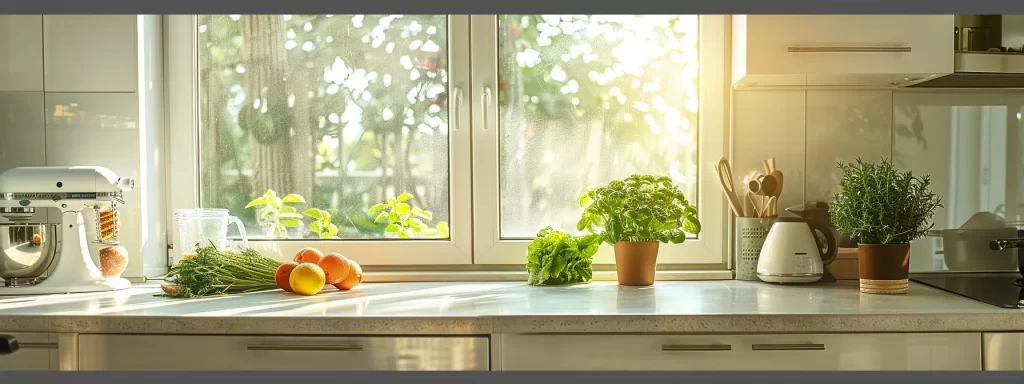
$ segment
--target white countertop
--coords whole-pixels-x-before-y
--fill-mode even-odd
[[[138,285],[129,290],[105,293],[19,297],[0,297],[0,331],[13,332],[256,334],[440,334],[543,333],[786,333],[1024,331],[1024,310],[1003,309],[911,282],[909,294],[894,296],[859,294],[856,281],[795,286],[727,280],[660,282],[651,287],[621,287],[611,281],[566,287],[532,287],[520,282],[449,283],[366,283],[349,292],[326,290],[318,296],[307,297],[276,291],[195,299],[170,299],[155,296],[161,292],[156,285]]]

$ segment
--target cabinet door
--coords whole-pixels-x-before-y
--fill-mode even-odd
[[[321,337],[157,335],[80,335],[79,340],[79,370],[296,370],[380,370],[387,371],[410,370],[488,370],[488,338],[482,337]]]
[[[983,337],[983,342],[984,370],[989,371],[1024,371],[1024,333],[985,333]]]
[[[50,335],[45,333],[18,333],[4,332],[0,331],[0,334],[7,334],[15,336],[20,346],[19,351],[9,355],[0,356],[0,371],[37,371],[56,370],[58,349],[56,339]]]
[[[0,91],[43,91],[43,72],[42,15],[0,15]]]
[[[981,334],[859,334],[855,335],[721,335],[699,336],[623,335],[501,335],[496,344],[500,350],[495,357],[495,369],[506,370],[981,370]]]
[[[766,75],[803,77],[811,85],[840,85],[844,82],[857,81],[858,76],[868,80],[881,79],[888,81],[903,82],[910,78],[953,73],[953,57],[954,23],[952,15],[747,15],[737,17],[734,32],[736,69],[741,75]]]
[[[137,77],[138,69],[136,24],[138,16],[134,15],[45,15],[43,21],[43,32],[45,91],[50,92],[135,92],[137,88]]]

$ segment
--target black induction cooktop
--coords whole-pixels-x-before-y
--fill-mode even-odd
[[[1020,275],[1008,275],[1003,274],[995,276],[912,276],[911,280],[965,297],[1000,307],[1013,309],[1024,308],[1021,302],[1024,301],[1024,289]]]

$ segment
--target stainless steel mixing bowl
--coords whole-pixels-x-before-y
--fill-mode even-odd
[[[57,249],[57,224],[17,223],[0,223],[0,278],[9,279],[29,279],[41,276],[49,267],[55,256]]]

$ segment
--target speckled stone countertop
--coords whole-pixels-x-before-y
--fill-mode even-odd
[[[497,333],[782,333],[917,332],[1024,331],[1024,310],[998,308],[912,282],[908,295],[890,296],[860,294],[855,281],[798,286],[783,286],[733,280],[660,282],[651,287],[621,287],[610,281],[567,287],[533,287],[515,282],[459,283],[366,283],[349,292],[330,290],[310,298],[277,291],[186,300],[159,298],[160,289],[153,285],[138,285],[129,290],[105,293],[19,297],[0,297],[0,332],[25,332],[234,334],[413,335],[479,335]]]

